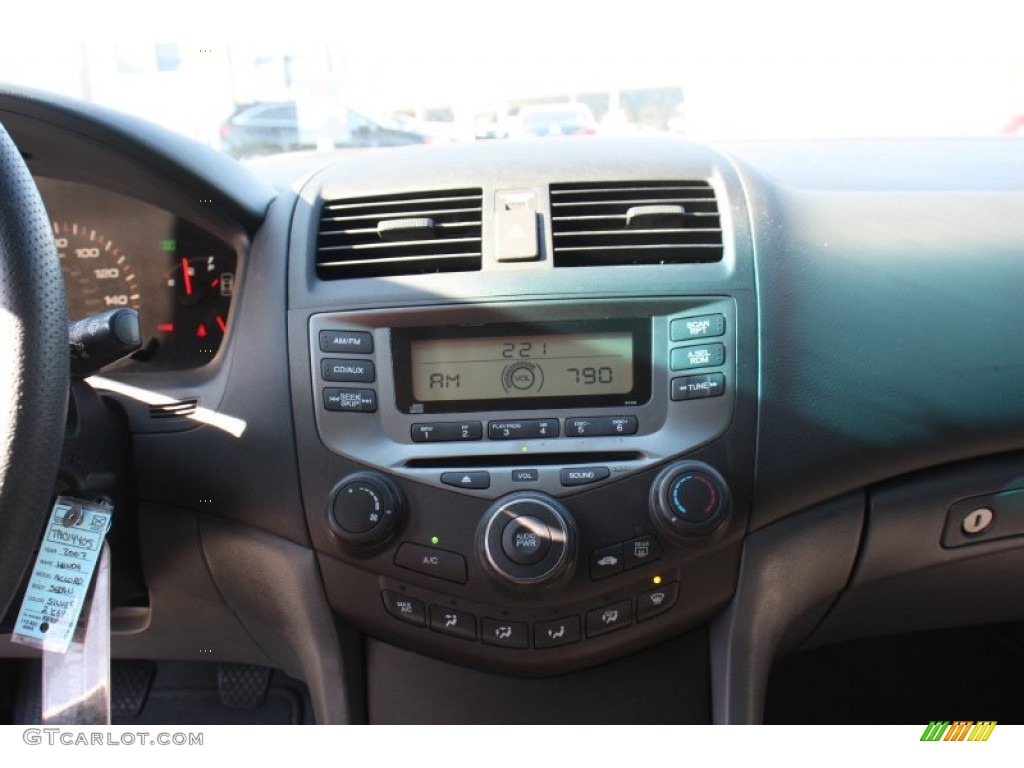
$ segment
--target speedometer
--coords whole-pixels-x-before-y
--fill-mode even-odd
[[[76,320],[111,309],[126,307],[139,309],[141,296],[137,276],[127,257],[106,237],[89,227],[74,223],[52,222],[57,249],[67,290],[69,320]]]

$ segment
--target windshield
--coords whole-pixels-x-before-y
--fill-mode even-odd
[[[138,114],[242,159],[284,152],[364,150],[403,145],[567,136],[676,134],[707,140],[779,138],[1024,135],[1024,49],[1014,37],[1018,24],[1011,4],[974,3],[969,11],[930,4],[824,4],[637,2],[614,8],[575,1],[543,4],[528,2],[499,10],[482,4],[393,2],[379,7],[310,10],[301,3],[282,5],[261,23],[270,30],[301,30],[293,42],[158,42],[127,30],[115,41],[72,42],[39,36],[13,37],[0,48],[0,81],[62,93]]]

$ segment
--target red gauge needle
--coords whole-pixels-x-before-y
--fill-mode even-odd
[[[182,264],[182,272],[183,272],[186,295],[192,296],[192,287],[191,278],[189,272],[188,259],[184,256],[181,260]]]
[[[222,333],[226,331],[226,324],[220,315],[216,316],[216,321]]]

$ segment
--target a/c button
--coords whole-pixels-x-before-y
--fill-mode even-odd
[[[401,545],[395,557],[395,564],[400,567],[448,581],[463,584],[467,582],[467,567],[465,558],[461,554],[407,542]]]

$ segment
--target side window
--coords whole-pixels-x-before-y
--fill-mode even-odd
[[[373,127],[371,122],[364,116],[353,110],[349,109],[348,112],[349,130],[353,132],[360,131],[368,131]]]

